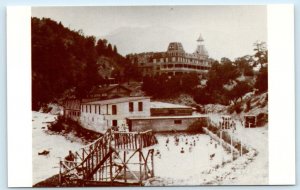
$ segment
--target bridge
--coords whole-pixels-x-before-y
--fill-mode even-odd
[[[60,161],[59,166],[59,182],[60,186],[107,186],[130,185],[136,186],[141,185],[144,180],[154,177],[154,152],[153,145],[157,144],[157,140],[151,130],[143,132],[120,132],[109,129],[104,135],[90,144],[82,148],[74,154],[74,161],[69,161],[65,159]]]

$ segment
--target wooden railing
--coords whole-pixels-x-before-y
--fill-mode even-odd
[[[112,181],[117,178],[117,176],[123,168],[126,176],[126,167],[129,170],[128,166],[121,167],[113,161],[115,157],[119,157],[119,152],[122,151],[136,150],[133,155],[139,151],[142,155],[141,149],[157,144],[157,141],[151,130],[143,132],[120,132],[116,131],[108,130],[104,135],[92,143],[87,145],[75,153],[76,160],[72,161],[68,161],[66,160],[60,161],[60,179],[61,183],[65,181],[66,182],[74,180],[81,180],[86,181],[90,180],[97,181]],[[143,164],[146,166],[147,159],[144,159],[145,163]],[[129,163],[124,161],[123,165]],[[149,172],[153,172],[149,168]],[[153,151],[150,152],[153,154]]]
[[[114,131],[112,134],[112,140],[113,140],[111,145],[114,149],[118,149],[135,150],[144,148],[157,144],[157,141],[153,134],[151,130],[147,130],[149,131],[141,132],[120,132]]]

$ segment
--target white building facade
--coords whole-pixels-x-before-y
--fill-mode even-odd
[[[126,126],[126,118],[134,116],[138,116],[149,117],[150,115],[150,97],[124,97],[120,98],[105,100],[82,103],[81,106],[80,122],[85,128],[102,133],[106,131],[109,128],[115,126],[121,128]]]

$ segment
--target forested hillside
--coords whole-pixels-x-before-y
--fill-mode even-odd
[[[85,36],[82,30],[77,31],[71,30],[59,23],[47,18],[40,19],[35,17],[31,19],[32,31],[32,106],[33,110],[39,109],[43,104],[59,100],[67,90],[72,89],[73,95],[79,98],[85,97],[88,91],[94,86],[106,83],[108,77],[115,77],[119,80],[128,80],[136,76],[134,68],[128,67],[129,61],[117,53],[117,47],[109,43],[104,39],[100,39],[96,42],[95,36]]]

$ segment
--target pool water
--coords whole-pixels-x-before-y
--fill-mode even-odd
[[[154,158],[154,162],[155,176],[159,177],[185,180],[183,179],[201,177],[203,171],[209,169],[218,164],[220,164],[224,161],[231,159],[230,154],[223,149],[217,142],[211,139],[208,135],[202,134],[175,133],[177,134],[155,134],[159,144],[155,146]]]

